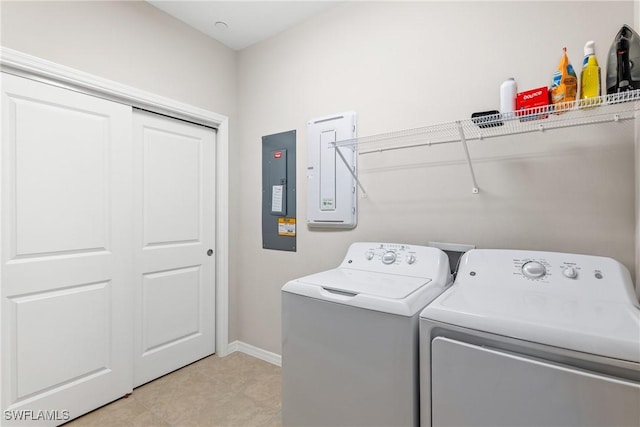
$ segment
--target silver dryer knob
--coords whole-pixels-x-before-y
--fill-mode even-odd
[[[529,261],[522,266],[522,273],[527,277],[533,279],[537,279],[542,277],[546,274],[546,270],[544,266],[540,262],[534,261]]]

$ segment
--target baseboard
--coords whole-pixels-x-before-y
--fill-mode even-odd
[[[259,348],[241,341],[235,341],[230,343],[227,347],[227,355],[237,351],[247,354],[277,366],[282,366],[282,359],[281,355]]]

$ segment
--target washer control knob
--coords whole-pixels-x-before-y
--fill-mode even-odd
[[[576,278],[578,274],[576,269],[572,266],[567,266],[563,271],[563,275],[568,278],[573,279],[575,279]]]
[[[386,251],[382,256],[382,262],[387,265],[392,264],[396,261],[396,253],[392,251]]]
[[[416,258],[415,254],[409,254],[406,256],[406,260],[407,264],[414,264],[416,260]]]
[[[372,260],[374,258],[375,254],[376,253],[372,250],[368,250],[365,255],[367,260]]]
[[[527,277],[533,279],[537,279],[542,277],[546,274],[546,270],[544,266],[540,262],[534,261],[529,261],[522,266],[522,273]]]

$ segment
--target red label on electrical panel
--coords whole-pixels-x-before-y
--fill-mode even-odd
[[[282,157],[282,151],[275,151],[274,154],[274,158],[278,159]]]

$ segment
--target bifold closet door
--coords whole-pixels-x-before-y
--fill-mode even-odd
[[[118,398],[132,390],[133,304],[133,247],[132,243],[133,223],[131,107],[1,72],[2,110],[0,266],[1,270],[0,301],[1,361],[0,400],[2,404],[2,425],[57,425]]]
[[[134,109],[135,189],[135,248],[136,254],[135,297],[134,386],[138,386],[215,352],[215,335],[215,130],[201,126]]]

